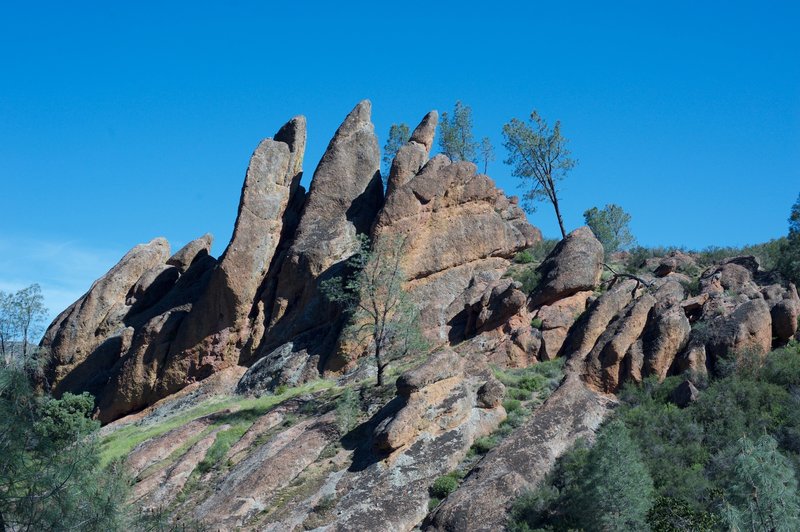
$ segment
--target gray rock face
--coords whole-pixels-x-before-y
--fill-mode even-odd
[[[534,307],[549,304],[581,291],[592,290],[598,285],[602,271],[602,264],[604,252],[601,244],[595,237],[589,228],[584,226],[573,231],[555,247],[538,269],[542,276],[540,284],[531,296],[530,304]]]
[[[673,403],[681,408],[685,408],[698,399],[700,395],[699,391],[690,380],[687,379],[680,384],[670,393],[669,400]]]
[[[495,531],[504,529],[509,509],[516,498],[542,481],[557,459],[580,437],[592,437],[614,404],[613,400],[588,390],[575,375],[568,378],[540,409],[536,411],[526,423],[485,456],[478,467],[465,479],[464,483],[431,513],[421,529],[428,531]]]

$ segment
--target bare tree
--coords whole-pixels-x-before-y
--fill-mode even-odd
[[[553,205],[562,236],[567,236],[559,206],[557,183],[576,165],[576,161],[570,157],[570,152],[566,147],[568,140],[561,135],[559,120],[551,129],[546,122],[537,112],[533,111],[527,123],[515,118],[503,126],[504,146],[510,155],[504,162],[513,167],[512,174],[521,179],[520,187],[526,189],[523,198],[523,205],[528,212],[535,212],[535,203],[546,199]]]
[[[483,164],[483,172],[485,175],[488,171],[488,164],[496,159],[493,145],[488,137],[484,137],[481,142],[479,146],[480,153]]]
[[[377,386],[383,386],[386,369],[391,361],[409,354],[416,349],[421,349],[424,343],[418,330],[418,311],[403,286],[406,280],[401,264],[406,239],[390,237],[379,237],[371,247],[367,238],[362,236],[360,251],[348,261],[353,273],[347,278],[338,277],[325,281],[321,287],[328,300],[339,302],[350,316],[344,334],[355,342],[359,349],[370,350],[377,369]]]
[[[37,341],[42,332],[47,313],[41,291],[41,287],[36,283],[14,293],[7,293],[0,291],[0,356],[7,365],[13,358],[29,358],[37,349]]]

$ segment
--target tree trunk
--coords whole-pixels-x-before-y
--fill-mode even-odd
[[[376,346],[375,357],[377,369],[377,380],[376,387],[382,387],[384,383],[384,375],[383,377],[384,370],[384,366],[381,359],[381,350],[380,346]]]
[[[559,207],[557,198],[554,193],[553,205],[557,218],[562,236],[562,238],[566,238],[566,234],[561,213]]]

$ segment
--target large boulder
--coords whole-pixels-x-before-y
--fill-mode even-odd
[[[643,333],[650,312],[656,302],[655,298],[649,293],[645,293],[622,310],[612,324],[602,334],[586,359],[585,381],[595,389],[605,392],[616,392],[626,377],[640,374],[641,363],[629,352]]]
[[[586,310],[588,298],[592,296],[593,291],[582,291],[556,301],[549,305],[544,305],[535,312],[535,319],[539,320],[539,326],[542,338],[542,345],[539,357],[543,360],[552,360],[557,357],[566,339],[570,329],[575,322]]]
[[[569,233],[551,252],[538,269],[542,279],[535,291],[531,294],[530,305],[534,307],[543,305],[547,305],[581,291],[593,290],[599,283],[602,272],[602,265],[604,253],[602,245],[587,226],[583,226]]]

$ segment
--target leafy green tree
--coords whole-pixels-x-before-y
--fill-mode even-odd
[[[496,158],[493,145],[488,137],[484,137],[481,141],[479,146],[480,156],[483,163],[483,172],[485,175],[488,171],[488,164],[496,160]]]
[[[324,281],[321,287],[324,294],[330,300],[340,303],[349,316],[348,325],[344,332],[346,338],[353,341],[360,348],[371,351],[377,370],[377,386],[383,386],[385,371],[391,361],[422,348],[424,343],[419,333],[417,308],[402,285],[406,280],[401,263],[406,240],[401,238],[379,237],[370,248],[368,239],[362,235],[360,251],[348,260],[348,264],[354,273],[347,278],[338,277]]]
[[[625,250],[634,245],[635,241],[629,227],[631,216],[618,205],[614,204],[607,204],[601,211],[595,206],[583,213],[585,222],[602,244],[607,255],[620,250]]]
[[[411,133],[409,126],[404,122],[399,124],[392,124],[389,131],[389,135],[383,149],[383,177],[385,182],[389,174],[393,160],[401,147],[409,141]]]
[[[722,484],[725,492],[725,505],[723,514],[732,530],[738,530],[786,532],[800,530],[800,499],[798,499],[798,485],[791,461],[778,450],[776,440],[768,435],[763,435],[754,442],[746,437],[739,438],[734,447],[734,453],[727,476]]]
[[[32,356],[37,349],[36,342],[43,331],[43,327],[47,312],[40,287],[37,283],[13,293],[6,293],[0,290],[0,360],[8,364],[14,359],[21,360]]]
[[[473,137],[472,111],[471,107],[463,105],[461,101],[457,101],[452,114],[443,112],[439,121],[439,145],[442,153],[454,161],[476,161],[476,151],[478,147]]]
[[[128,484],[120,471],[107,472],[100,467],[98,443],[94,435],[99,424],[89,418],[95,402],[91,396],[66,394],[60,399],[37,396],[32,388],[30,378],[34,370],[29,359],[0,364],[0,531],[71,530],[105,531],[123,529],[126,517],[124,504]]]
[[[574,497],[570,505],[570,512],[578,517],[581,525],[587,530],[610,531],[639,531],[647,529],[646,519],[653,502],[653,481],[642,460],[640,451],[622,421],[615,420],[610,423],[600,432],[594,446],[590,449],[587,460],[587,465],[578,484],[581,489]]]
[[[521,179],[520,187],[526,190],[523,195],[523,205],[528,212],[535,212],[537,201],[547,200],[552,204],[557,218],[562,237],[566,236],[563,220],[560,210],[558,195],[558,184],[576,164],[567,147],[568,140],[561,135],[561,125],[558,120],[551,129],[537,112],[533,110],[527,123],[515,118],[503,126],[504,145],[509,155],[504,164],[512,165],[512,175]]]

